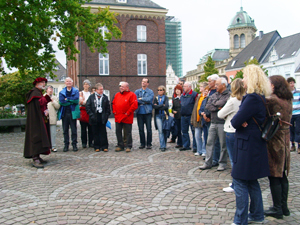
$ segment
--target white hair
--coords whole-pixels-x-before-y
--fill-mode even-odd
[[[185,82],[184,84],[189,85],[187,86],[192,87],[192,84],[189,82]]]
[[[208,75],[207,80],[210,79],[214,81],[215,81],[220,77],[216,74],[213,74],[209,76]]]
[[[66,80],[69,79],[72,83],[73,81],[74,80],[70,77],[66,77],[65,81]]]
[[[228,83],[226,79],[224,77],[220,77],[219,80],[220,78],[221,84],[224,84],[227,88]]]

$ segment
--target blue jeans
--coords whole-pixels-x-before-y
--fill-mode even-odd
[[[143,146],[152,146],[152,129],[151,125],[152,117],[152,113],[148,113],[150,114],[137,114],[137,120],[139,131],[140,141],[140,145]],[[146,125],[147,135],[147,141],[146,141],[144,129],[144,124]]]
[[[200,154],[204,153],[205,155],[206,153],[206,146],[208,133],[208,129],[207,126],[203,125],[205,126],[201,127],[195,128],[195,137],[197,145],[197,152]],[[202,132],[203,134],[203,139],[202,136]]]
[[[234,149],[235,133],[232,133],[226,132],[226,139],[227,151],[230,159],[231,167],[233,167],[233,155],[234,155],[233,153]]]
[[[236,197],[236,211],[234,219],[234,223],[243,225],[247,225],[248,223],[248,217],[255,221],[263,221],[264,219],[264,213],[262,197],[260,186],[257,180],[245,180],[237,179],[233,178],[234,189]],[[249,194],[250,196],[250,212],[248,216]]]
[[[164,115],[156,115],[155,120],[156,118],[156,124],[158,129],[159,135],[160,148],[166,148],[166,143],[167,137],[166,132],[163,131],[163,121]]]
[[[191,118],[191,116],[182,116],[181,119],[181,123],[182,137],[183,147],[186,148],[190,148],[190,139],[188,131],[189,131],[189,127],[191,128],[193,136],[193,149],[197,149],[197,146],[195,138],[195,132],[193,128],[193,127],[190,122]]]
[[[291,122],[292,126],[290,126],[290,140],[291,142],[295,142],[300,143],[300,115],[293,115],[291,119]]]

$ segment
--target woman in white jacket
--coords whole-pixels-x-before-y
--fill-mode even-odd
[[[57,116],[57,112],[60,107],[60,105],[57,97],[55,96],[53,96],[53,88],[51,85],[47,87],[46,91],[49,96],[50,96],[52,101],[47,104],[47,107],[49,111],[49,116],[50,132],[52,148],[51,150],[54,152],[57,152],[56,145],[56,134]]]
[[[231,89],[232,93],[226,104],[224,106],[217,114],[219,118],[224,119],[225,119],[224,130],[226,134],[226,141],[227,149],[229,156],[231,164],[231,166],[233,165],[232,161],[233,153],[233,149],[235,137],[235,130],[231,124],[231,120],[238,111],[242,99],[245,94],[245,90],[243,84],[243,82],[241,78],[236,78],[231,84]],[[223,191],[228,192],[232,192],[234,191],[231,182],[227,188],[223,188]]]

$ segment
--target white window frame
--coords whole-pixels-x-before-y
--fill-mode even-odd
[[[109,55],[108,53],[104,54],[99,53],[99,75],[109,75]],[[101,72],[101,65],[103,69],[102,70]]]
[[[103,92],[108,98],[109,100],[110,98],[110,91],[108,90],[104,90]]]
[[[117,0],[118,3],[127,3],[127,0]]]
[[[140,42],[146,42],[147,40],[147,27],[144,25],[138,25],[137,28],[137,41]]]
[[[104,40],[106,41],[109,39],[105,39],[105,33],[108,33],[109,31],[106,26],[103,26],[99,28],[98,32],[101,32],[102,35]]]
[[[138,75],[147,75],[147,55],[145,54],[138,54],[137,57],[137,69]],[[139,67],[140,65],[140,69],[139,71]]]

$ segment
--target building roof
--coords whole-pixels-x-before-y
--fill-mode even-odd
[[[211,56],[213,61],[222,61],[229,58],[229,49],[214,49],[210,51],[201,58],[200,59],[199,64],[202,64],[206,62],[208,57]]]
[[[298,33],[293,35],[279,39],[276,43],[274,47],[278,56],[278,59],[284,59],[292,57],[297,53],[300,48],[300,33]],[[267,56],[265,58],[263,62],[269,62],[269,58],[271,53],[270,51]]]
[[[229,62],[225,70],[233,70],[242,68],[246,65],[243,63],[251,59],[256,58],[260,64],[266,57],[266,56],[277,41],[281,38],[278,32],[277,31],[273,31],[271,32],[263,35],[261,31],[259,36],[258,36],[251,42],[235,57]]]
[[[127,2],[125,3],[118,2],[117,0],[92,0],[89,4],[109,5],[117,5],[131,7],[142,7],[149,8],[166,9],[162,7],[155,3],[150,0],[127,0]]]
[[[54,82],[59,81],[57,82],[61,81],[65,81],[64,80],[66,77],[66,69],[56,58],[55,63],[57,64],[56,69],[52,72],[57,76],[52,79],[47,75],[46,78],[47,76],[48,81],[52,81]]]
[[[256,27],[254,23],[254,19],[251,18],[246,11],[243,10],[243,7],[241,7],[239,12],[236,13],[236,14],[231,21],[229,27],[228,25],[228,29],[238,28],[243,27],[252,27],[256,29]]]
[[[300,64],[299,64],[295,72],[296,73],[300,73]]]

